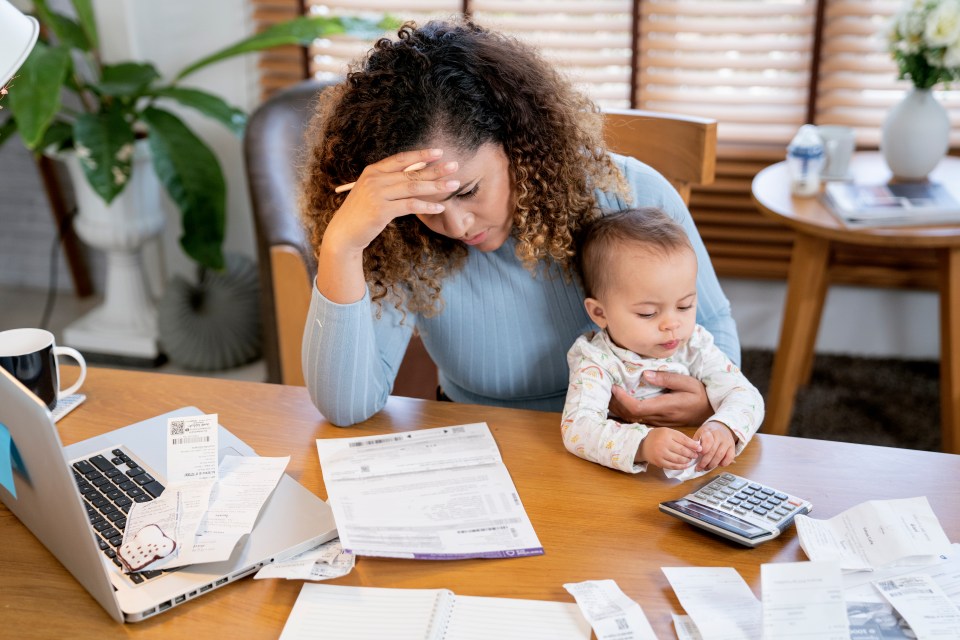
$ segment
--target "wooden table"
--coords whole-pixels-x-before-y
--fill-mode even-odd
[[[960,453],[960,225],[940,226],[854,229],[845,227],[815,198],[796,198],[791,195],[786,164],[781,162],[764,169],[753,179],[752,197],[762,214],[794,229],[797,233],[791,257],[782,327],[769,388],[763,432],[782,435],[787,433],[798,388],[809,380],[820,319],[833,264],[832,245],[839,242],[870,247],[878,251],[929,251],[938,255],[940,266],[940,326],[941,356],[940,379],[942,451]],[[879,184],[888,181],[891,175],[879,153],[856,153],[851,163],[851,173],[856,183]],[[931,174],[931,178],[951,188],[960,201],[960,158],[946,157]]]
[[[459,594],[528,598],[573,602],[562,583],[611,578],[642,606],[660,638],[674,637],[669,614],[683,612],[659,567],[697,565],[735,567],[759,596],[760,563],[805,560],[794,531],[752,550],[712,536],[658,512],[657,502],[686,494],[692,485],[676,485],[657,471],[632,477],[585,461],[566,453],[559,434],[560,415],[391,397],[386,409],[364,424],[347,430],[332,426],[317,413],[304,388],[92,368],[83,388],[89,399],[57,425],[65,445],[188,404],[219,415],[219,421],[265,456],[291,455],[287,472],[321,497],[326,497],[314,441],[318,438],[354,436],[484,421],[489,425],[545,551],[543,556],[503,560],[429,561],[359,558],[355,571],[333,584],[415,588],[448,588]],[[245,579],[135,625],[118,625],[5,508],[0,507],[0,622],[4,638],[208,638],[212,637],[277,638],[299,592],[301,581]],[[960,476],[960,456],[760,434],[730,469],[813,501],[815,517],[828,518],[867,499],[898,498],[926,495],[951,540],[960,540],[960,512],[954,479]]]

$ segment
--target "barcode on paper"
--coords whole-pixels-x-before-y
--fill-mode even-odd
[[[187,436],[182,438],[172,438],[171,440],[172,444],[176,445],[187,444],[193,444],[206,442],[210,442],[211,438],[208,436]],[[181,427],[181,434],[182,432],[182,425]]]
[[[348,443],[350,447],[358,447],[370,445],[382,444],[404,440],[405,436],[399,435],[398,436],[382,438],[364,441]]]
[[[183,435],[185,430],[185,424],[183,420],[170,420],[169,426],[170,430],[170,435],[174,436],[177,435]]]

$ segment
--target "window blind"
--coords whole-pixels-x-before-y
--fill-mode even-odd
[[[263,27],[306,11],[324,15],[387,15],[419,21],[469,11],[480,23],[533,43],[601,106],[638,108],[704,116],[718,120],[718,158],[715,184],[693,190],[690,207],[719,274],[750,277],[785,277],[794,234],[762,217],[750,198],[750,182],[761,168],[783,159],[786,144],[803,122],[855,126],[859,148],[877,148],[883,119],[910,84],[896,79],[897,70],[886,49],[885,30],[889,20],[902,4],[898,0],[550,0],[254,0],[256,19]],[[265,95],[310,74],[323,78],[342,76],[349,61],[361,55],[372,43],[344,35],[318,41],[307,55],[293,47],[264,54],[261,65]],[[868,284],[932,286],[935,280],[929,261],[871,257],[862,268],[853,265],[866,259],[853,248],[839,250],[838,257],[852,264],[840,281]],[[951,148],[960,150],[960,91],[940,90],[935,94],[951,115]]]
[[[897,80],[897,69],[888,52],[885,31],[890,21],[903,4],[898,0],[832,0],[826,4],[821,70],[818,86],[816,123],[821,124],[839,124],[853,126],[857,131],[858,146],[876,148],[879,144],[882,122],[891,108],[911,86],[908,80]],[[934,94],[948,110],[951,121],[951,147],[960,149],[960,91],[937,89]]]
[[[553,0],[549,2],[518,2],[514,0],[472,0],[469,5],[473,15],[479,23],[512,35],[522,40],[533,44],[601,107],[629,108],[631,98],[631,74],[633,55],[633,42],[631,32],[634,4],[633,0]]]

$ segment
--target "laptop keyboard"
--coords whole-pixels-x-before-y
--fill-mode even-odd
[[[161,495],[165,487],[142,468],[139,463],[120,448],[112,450],[110,457],[100,454],[73,462],[72,467],[77,486],[81,494],[100,549],[118,568],[124,569],[118,556],[115,549],[121,545],[128,512],[134,502],[148,502]],[[122,574],[133,584],[139,584],[164,574],[161,569]]]

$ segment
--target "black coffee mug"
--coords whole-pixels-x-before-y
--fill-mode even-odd
[[[42,400],[51,411],[56,407],[58,399],[73,394],[81,387],[86,375],[86,361],[79,352],[69,347],[56,346],[54,335],[48,331],[32,328],[22,328],[0,332],[0,367],[8,371],[22,384]],[[61,355],[72,357],[80,366],[80,374],[77,381],[67,389],[60,389],[59,368],[57,358]]]

